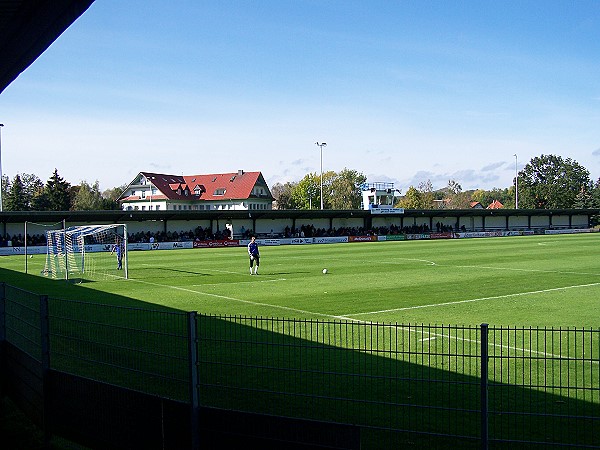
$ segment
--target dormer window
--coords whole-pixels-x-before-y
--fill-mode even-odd
[[[225,194],[226,190],[227,189],[221,188],[219,188],[215,190],[213,195],[217,196],[221,196]]]

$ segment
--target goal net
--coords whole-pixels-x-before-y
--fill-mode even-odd
[[[111,224],[107,225],[97,225],[75,226],[58,230],[50,230],[46,231],[47,249],[45,267],[42,274],[54,278],[88,280],[100,280],[120,278],[128,278],[127,251],[127,226],[123,224]]]

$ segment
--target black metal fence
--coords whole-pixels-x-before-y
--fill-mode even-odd
[[[45,432],[48,440],[54,433],[97,448],[209,448],[238,442],[258,444],[264,448],[530,448],[600,448],[600,329],[565,329],[412,325],[229,316],[207,316],[171,310],[149,310],[44,297],[3,284],[0,294],[0,331],[3,393],[10,396]]]

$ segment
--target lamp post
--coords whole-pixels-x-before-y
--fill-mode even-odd
[[[518,209],[518,178],[517,159],[517,154],[514,154],[515,160],[515,209]]]
[[[322,151],[324,146],[327,146],[327,144],[323,142],[323,143],[316,142],[315,144],[320,147],[320,196],[321,198],[320,209],[323,210],[323,153]]]
[[[3,210],[2,203],[2,176],[1,157],[1,135],[2,127],[4,126],[1,122],[0,125],[0,212],[4,211]]]

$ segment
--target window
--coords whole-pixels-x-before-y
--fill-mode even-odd
[[[141,192],[141,197],[142,199],[146,198],[146,192],[147,191],[143,190]]]
[[[156,205],[156,208],[154,209],[159,210],[160,209],[160,205]]]
[[[226,190],[227,189],[221,188],[216,188],[213,195],[217,196],[221,196],[225,194]]]

